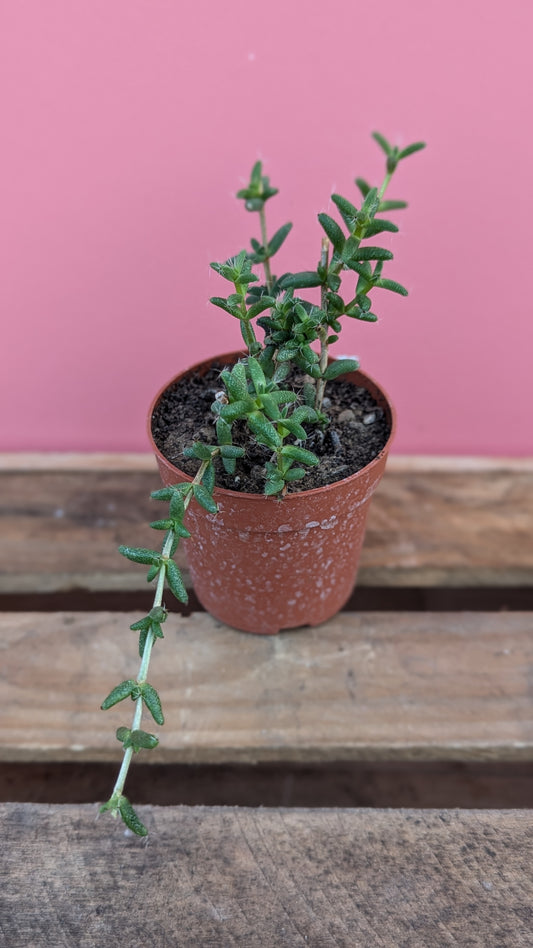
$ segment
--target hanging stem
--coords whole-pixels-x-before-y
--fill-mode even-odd
[[[169,528],[162,550],[162,562],[159,570],[152,608],[156,609],[162,606],[166,572],[166,564],[169,560],[175,537],[174,531]],[[128,747],[124,752],[123,759],[111,797],[109,802],[116,806],[112,812],[117,813],[134,752],[133,747]],[[138,674],[136,681],[138,685],[144,684],[147,680],[152,650],[156,637],[151,629],[147,634]],[[198,471],[191,484],[191,490],[183,498],[185,511],[187,509],[193,496],[192,487],[201,483],[207,467],[211,460],[202,461]],[[132,733],[140,728],[143,711],[143,699],[140,695],[135,701],[135,708],[131,728]]]

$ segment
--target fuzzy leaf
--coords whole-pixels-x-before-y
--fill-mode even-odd
[[[143,837],[148,835],[148,831],[146,827],[139,818],[129,801],[125,796],[121,796],[118,806],[119,812],[123,821],[128,828],[137,835]]]
[[[210,297],[210,302],[217,307],[222,309],[229,314],[238,319],[241,319],[243,315],[240,310],[239,307],[233,304],[229,304],[226,299],[218,297]]]
[[[173,521],[170,519],[160,520],[154,521],[149,524],[150,527],[157,530],[167,530],[173,528]]]
[[[130,630],[135,631],[149,631],[151,622],[151,617],[152,616],[148,615],[130,625]]]
[[[247,315],[247,319],[253,319],[261,313],[275,305],[275,300],[270,297],[263,297],[258,301],[254,303],[249,307]]]
[[[172,498],[175,492],[174,488],[170,487],[165,487],[158,490],[151,492],[150,497],[155,500],[170,501]]]
[[[356,261],[383,260],[390,260],[394,258],[392,252],[386,249],[372,246],[366,246],[364,247],[359,247],[353,254],[352,259]]]
[[[342,217],[344,222],[351,232],[353,229],[357,212],[357,208],[350,201],[338,194],[334,194],[330,197],[337,207]]]
[[[214,466],[211,462],[206,468],[202,478],[202,484],[211,495],[215,486],[215,471]],[[177,531],[179,535],[186,538],[192,536],[183,526]]]
[[[210,447],[200,442],[195,442],[192,447],[193,456],[202,461],[210,460],[214,449],[213,447]]]
[[[292,223],[287,223],[277,230],[268,243],[268,248],[269,256],[273,256],[279,249],[282,245],[292,228]]]
[[[243,457],[245,453],[243,448],[232,444],[222,445],[220,451],[222,458],[234,459]]]
[[[271,496],[276,494],[283,490],[285,483],[284,479],[280,476],[272,476],[266,479],[264,492],[266,496]]]
[[[166,577],[169,588],[179,601],[185,604],[188,602],[188,595],[184,585],[180,571],[176,564],[173,560],[169,560],[166,565]]]
[[[226,422],[231,423],[246,416],[250,407],[250,401],[243,399],[241,399],[226,405],[223,405],[220,411],[220,415]]]
[[[225,370],[221,373],[221,377],[230,397],[233,401],[237,401],[246,397],[248,393],[248,389],[246,375],[245,366],[241,363],[237,363],[231,371]]]
[[[162,711],[161,702],[158,694],[156,690],[153,686],[146,682],[142,688],[142,697],[145,704],[150,713],[157,724],[162,726],[164,723],[164,717]]]
[[[376,218],[365,227],[365,238],[373,237],[382,232],[388,232],[395,233],[399,231],[399,227],[392,222],[383,219]]]
[[[375,286],[379,288],[383,288],[399,294],[403,296],[408,296],[408,290],[402,285],[396,281],[388,279],[383,278],[376,282]]]
[[[219,445],[227,445],[232,443],[232,435],[231,426],[223,418],[219,417],[216,423],[216,428],[217,438]]]
[[[312,406],[306,404],[295,409],[291,416],[291,418],[299,423],[305,422],[318,422],[318,415]],[[313,401],[314,399],[314,389],[312,389],[313,393]]]
[[[114,688],[112,690],[101,705],[101,710],[106,710],[110,708],[131,695],[137,683],[131,679],[122,682]]]
[[[316,271],[305,271],[292,274],[287,274],[281,279],[282,289],[293,288],[308,288],[317,287],[322,285],[322,280]]]
[[[272,423],[260,412],[254,412],[248,416],[248,425],[259,443],[263,444],[275,450],[281,445],[281,439]]]
[[[250,357],[248,360],[248,367],[253,385],[255,390],[258,394],[264,391],[266,386],[266,379],[263,371],[258,361],[254,358]]]
[[[423,142],[415,142],[404,149],[399,153],[398,158],[400,160],[405,158],[412,154],[425,148],[427,143]]]
[[[341,254],[346,239],[341,229],[334,219],[324,213],[318,214],[318,219],[323,229],[327,235],[337,253]]]
[[[361,193],[365,198],[371,189],[370,186],[366,180],[360,177],[355,179],[355,182]]]
[[[329,364],[324,374],[324,378],[327,380],[335,379],[341,375],[356,371],[359,367],[359,361],[352,359],[338,359]]]
[[[305,440],[307,437],[307,433],[300,423],[292,417],[288,418],[283,418],[281,421],[282,426],[295,437],[299,440]]]
[[[372,136],[377,143],[378,143],[388,157],[393,151],[392,147],[386,139],[378,132],[373,132]]]
[[[146,565],[151,565],[155,566],[160,564],[161,556],[158,552],[142,548],[133,548],[121,545],[119,548],[119,552],[128,559],[134,562]]]
[[[130,738],[131,745],[135,751],[142,749],[153,749],[157,746],[159,742],[158,738],[154,735],[144,731],[144,730],[139,729],[131,731]]]
[[[379,203],[379,212],[383,212],[391,210],[403,209],[408,206],[407,202],[400,200],[385,200]]]
[[[218,509],[216,504],[207,488],[202,484],[195,484],[193,487],[193,493],[196,500],[205,510],[212,514],[216,514]]]
[[[289,457],[301,463],[311,466],[319,465],[319,458],[312,452],[294,445],[286,445],[281,450],[281,454],[286,457]]]

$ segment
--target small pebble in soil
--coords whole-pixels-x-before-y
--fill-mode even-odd
[[[369,425],[374,423],[376,419],[376,414],[374,411],[363,416],[363,424],[365,425]]]
[[[338,421],[342,423],[346,422],[350,422],[354,421],[356,417],[354,411],[350,408],[342,410],[338,416]]]

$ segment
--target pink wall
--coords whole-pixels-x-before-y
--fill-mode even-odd
[[[533,453],[530,413],[533,323],[528,289],[533,157],[530,102],[533,7],[522,0],[379,1],[270,0],[269,4],[206,0],[8,0],[0,8],[0,93],[2,97],[0,291],[3,337],[0,380],[2,450],[145,450],[145,408],[154,391],[180,367],[239,343],[237,322],[205,303],[223,288],[207,265],[247,245],[253,218],[232,197],[258,156],[282,193],[271,205],[272,227],[291,219],[296,227],[283,266],[303,269],[317,262],[320,234],[315,214],[326,209],[332,188],[355,198],[354,173],[376,178],[382,161],[368,134],[375,128],[402,143],[424,137],[430,147],[399,168],[395,194],[410,201],[390,272],[411,288],[407,301],[384,293],[377,327],[348,321],[338,352],[358,354],[365,369],[378,377],[396,400],[400,421],[396,452],[523,455]]]

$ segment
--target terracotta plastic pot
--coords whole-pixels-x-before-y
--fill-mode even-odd
[[[389,439],[380,454],[361,471],[325,487],[289,494],[282,499],[216,488],[214,495],[220,512],[211,515],[193,501],[188,508],[186,523],[193,537],[184,542],[193,585],[199,601],[212,615],[231,626],[244,631],[265,634],[276,634],[282,629],[319,624],[336,614],[349,598],[354,586],[370,500],[382,476],[395,425],[394,411],[386,395],[371,378],[359,371],[343,377],[356,384],[364,386],[384,410],[391,427]],[[192,479],[166,459],[155,445],[151,431],[152,414],[163,393],[179,379],[196,372],[205,372],[214,363],[233,364],[243,353],[231,353],[197,364],[165,385],[153,401],[149,417],[149,435],[164,485]]]

